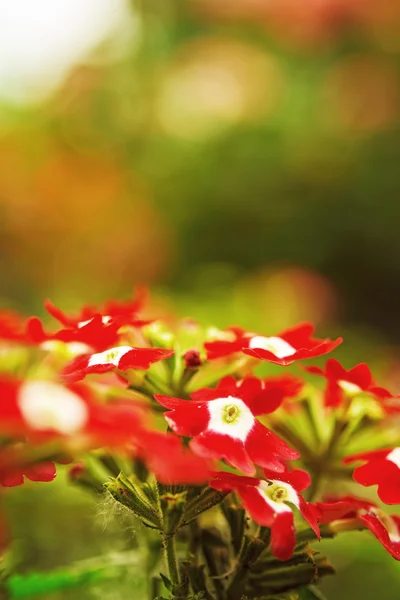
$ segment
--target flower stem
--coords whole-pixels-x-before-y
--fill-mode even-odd
[[[180,582],[175,542],[175,536],[170,534],[164,536],[163,545],[165,552],[169,578],[171,582],[172,586],[172,594],[173,598],[178,600],[181,597],[179,593],[180,586]]]

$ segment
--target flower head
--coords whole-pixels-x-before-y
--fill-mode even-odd
[[[245,509],[258,524],[271,528],[271,548],[274,555],[281,560],[287,560],[292,556],[296,541],[294,524],[293,507],[297,508],[319,538],[319,529],[313,509],[301,496],[300,492],[307,488],[310,483],[309,475],[305,471],[297,470],[291,472],[287,471],[278,474],[265,470],[266,480],[244,477],[229,473],[215,473],[210,486],[221,491],[236,491],[241,498]]]
[[[64,377],[70,381],[77,381],[83,379],[87,375],[97,373],[103,373],[116,370],[121,371],[125,371],[129,369],[146,370],[150,368],[151,364],[170,357],[174,354],[175,351],[161,348],[137,348],[130,346],[117,346],[99,353],[85,354],[78,356],[74,359],[64,368],[63,373]]]
[[[335,340],[313,338],[314,327],[309,323],[304,323],[283,331],[273,336],[264,336],[248,333],[238,329],[232,329],[236,339],[232,341],[219,341],[209,342],[205,344],[209,359],[223,357],[240,351],[252,357],[285,366],[289,365],[298,360],[307,359],[322,355],[331,352],[342,342],[342,337]]]
[[[233,466],[249,474],[253,474],[255,470],[253,463],[277,471],[285,470],[282,460],[292,460],[299,457],[298,452],[292,449],[282,440],[258,421],[254,416],[270,412],[277,407],[276,398],[272,398],[271,406],[268,406],[268,398],[261,393],[261,384],[253,377],[245,382],[236,384],[232,377],[221,381],[216,390],[206,389],[195,392],[193,401],[184,400],[160,395],[155,396],[158,402],[170,410],[164,415],[172,430],[179,435],[193,437],[190,444],[194,452],[203,457],[224,459]]]
[[[88,352],[93,351],[102,351],[118,343],[120,337],[118,332],[119,326],[115,323],[104,323],[101,316],[96,314],[93,318],[79,327],[63,329],[53,333],[45,333],[41,320],[36,317],[32,317],[27,321],[26,328],[26,343],[40,346],[45,349],[49,348],[56,342],[60,342],[82,348]]]
[[[329,359],[326,363],[324,370],[315,366],[306,367],[305,370],[310,373],[324,377],[327,381],[327,385],[325,391],[325,405],[328,407],[339,407],[342,403],[345,395],[356,395],[363,392],[367,393],[380,400],[387,398],[393,398],[393,395],[386,389],[378,386],[374,383],[371,372],[368,366],[364,363],[359,364],[347,371],[336,359]]]
[[[143,309],[148,297],[148,292],[146,288],[139,286],[136,290],[136,297],[129,301],[121,302],[114,300],[110,300],[100,307],[95,307],[88,305],[84,306],[78,315],[72,316],[65,313],[48,300],[45,303],[45,307],[48,313],[61,323],[64,327],[76,329],[84,326],[90,322],[94,317],[99,317],[104,324],[115,323],[119,326],[128,325],[140,327],[150,322],[147,320],[138,319],[138,312]]]

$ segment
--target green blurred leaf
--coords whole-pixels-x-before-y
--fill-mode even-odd
[[[327,600],[324,594],[317,587],[313,585],[310,585],[305,587],[300,590],[299,600]]]
[[[169,578],[162,573],[160,573],[160,575],[165,586],[167,590],[172,591],[172,583]]]

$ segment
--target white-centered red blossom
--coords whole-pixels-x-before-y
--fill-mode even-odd
[[[380,499],[387,504],[400,504],[400,447],[393,448],[355,454],[345,458],[344,461],[347,464],[357,461],[365,461],[365,464],[355,468],[353,475],[354,480],[364,486],[378,485],[377,493]]]
[[[377,386],[374,381],[369,367],[364,363],[359,364],[347,371],[336,359],[329,359],[326,363],[324,370],[316,366],[305,367],[306,371],[315,375],[324,377],[327,381],[324,397],[326,407],[336,407],[341,406],[346,395],[351,396],[361,393],[367,393],[380,400],[394,397],[387,389]]]
[[[245,509],[256,523],[271,528],[271,551],[279,560],[287,560],[292,556],[296,542],[293,507],[299,510],[302,515],[319,538],[319,528],[313,508],[302,497],[300,493],[310,485],[310,478],[307,472],[301,470],[287,471],[277,474],[264,469],[265,479],[252,478],[229,473],[215,473],[214,478],[210,483],[211,487],[221,491],[235,491],[241,498]]]
[[[53,333],[45,333],[41,320],[36,317],[32,317],[27,321],[26,328],[26,343],[37,345],[45,349],[51,350],[54,343],[61,342],[83,348],[82,352],[102,351],[117,344],[120,340],[119,327],[116,323],[104,323],[101,316],[96,314],[93,318],[79,327],[63,329]]]
[[[116,370],[121,371],[125,371],[129,369],[146,370],[150,368],[151,364],[170,357],[174,354],[174,351],[162,348],[137,348],[130,346],[118,346],[99,353],[85,354],[78,356],[69,363],[63,370],[63,376],[70,381],[78,381],[83,379],[90,374],[100,374]]]
[[[193,400],[212,400],[226,396],[236,396],[242,399],[249,407],[254,416],[268,414],[276,410],[282,404],[283,400],[298,396],[304,384],[299,378],[289,374],[276,377],[270,377],[262,379],[252,376],[247,376],[240,380],[235,379],[233,376],[227,376],[221,379],[215,388],[203,388],[190,394]]]
[[[99,401],[91,388],[80,383],[66,385],[46,380],[30,380],[22,381],[8,377],[0,377],[1,402],[0,407],[0,434],[11,438],[25,436],[34,443],[54,438],[78,436],[84,447],[103,445],[108,446],[120,446],[141,434],[144,424],[143,412],[140,412],[136,404],[127,400],[117,400],[108,404]]]
[[[279,472],[284,470],[284,461],[299,458],[299,453],[291,448],[280,438],[256,419],[257,415],[265,414],[277,408],[276,397],[272,396],[269,403],[268,395],[263,393],[262,386],[254,377],[237,384],[232,378],[227,378],[214,390],[207,388],[194,392],[194,400],[184,400],[161,395],[154,396],[160,404],[171,410],[163,415],[173,431],[179,435],[192,437],[190,445],[195,453],[206,458],[224,459],[230,464],[248,474],[253,474],[255,470],[254,464]]]
[[[322,524],[332,524],[333,530],[346,529],[346,521],[350,522],[353,521],[353,529],[359,529],[363,525],[373,533],[373,534],[384,547],[396,560],[400,560],[400,517],[397,515],[388,515],[374,504],[366,500],[351,496],[346,496],[325,502],[317,502],[315,505],[318,523]]]
[[[5,486],[20,485],[25,477],[34,481],[52,481],[56,473],[54,464],[47,460],[31,461],[30,453],[34,447],[36,453],[47,444],[52,443],[52,454],[60,453],[60,463],[64,453],[68,454],[72,451],[82,452],[101,447],[139,456],[160,481],[166,483],[205,483],[209,478],[209,463],[183,446],[179,437],[150,429],[144,413],[134,401],[126,399],[105,403],[94,394],[91,388],[81,383],[64,385],[50,381],[29,380],[23,381],[8,377],[0,377],[0,437],[5,437],[10,442],[0,453],[0,484]]]
[[[214,359],[228,356],[237,352],[242,352],[257,359],[266,361],[284,366],[289,365],[298,360],[309,359],[329,353],[333,350],[342,342],[342,338],[337,338],[336,340],[313,338],[314,328],[311,323],[303,323],[272,336],[265,336],[253,334],[237,328],[232,328],[231,331],[235,338],[234,340],[219,340],[205,343],[208,359]]]

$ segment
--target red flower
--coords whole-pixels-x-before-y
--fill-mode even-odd
[[[69,363],[63,370],[63,375],[70,381],[77,381],[83,379],[86,375],[96,373],[103,373],[115,370],[124,371],[131,369],[146,370],[150,368],[151,364],[170,357],[174,354],[174,351],[161,348],[136,348],[129,346],[118,346],[102,352],[93,354],[85,354],[78,356]]]
[[[0,382],[1,403],[0,408],[0,433],[11,438],[25,436],[31,442],[36,444],[55,439],[60,440],[60,452],[67,440],[73,437],[77,445],[83,449],[101,446],[111,446],[120,447],[134,440],[141,435],[144,427],[142,414],[134,403],[127,401],[116,401],[107,405],[98,401],[91,390],[82,384],[73,384],[66,386],[49,381],[28,380],[24,382],[2,378]]]
[[[216,388],[204,388],[194,392],[190,396],[195,400],[212,400],[223,397],[230,396],[234,396],[242,399],[249,407],[254,416],[268,414],[276,410],[281,404],[285,398],[297,396],[303,386],[303,382],[299,379],[291,375],[282,376],[262,379],[256,377],[248,376],[239,381],[231,376],[227,376],[221,379]]]
[[[224,378],[216,389],[206,389],[195,392],[193,401],[183,400],[160,395],[154,396],[160,403],[171,411],[163,414],[173,431],[179,435],[193,437],[190,445],[195,453],[206,458],[222,458],[235,467],[249,474],[253,474],[255,470],[253,462],[263,467],[276,471],[284,471],[282,460],[292,460],[299,457],[299,453],[291,448],[282,440],[258,421],[254,416],[269,413],[277,407],[276,398],[272,398],[269,404],[268,395],[263,392],[261,382],[255,378],[248,378],[239,384],[232,378]]]
[[[116,323],[119,327],[123,325],[131,325],[135,327],[140,327],[151,322],[142,320],[137,318],[137,313],[142,310],[147,300],[148,292],[146,288],[139,286],[136,290],[136,297],[132,300],[124,302],[120,302],[113,300],[106,302],[102,307],[84,306],[79,314],[74,316],[69,316],[53,304],[48,299],[45,303],[46,311],[67,328],[79,328],[87,324],[96,316],[100,316],[103,324]]]
[[[317,502],[315,506],[317,513],[317,519],[320,524],[339,522],[337,529],[346,529],[346,526],[342,527],[341,522],[350,521],[354,521],[354,529],[359,529],[361,524],[371,531],[385,548],[396,560],[400,560],[400,517],[396,515],[388,515],[375,505],[367,501],[354,497],[348,496],[332,501],[323,503]]]
[[[388,449],[356,454],[345,458],[344,461],[347,464],[356,461],[368,461],[363,465],[358,467],[354,470],[353,479],[364,486],[378,485],[378,496],[385,504],[400,504],[400,447]]]
[[[209,485],[214,488],[223,491],[236,491],[241,498],[244,506],[254,521],[263,526],[271,527],[271,551],[279,560],[287,560],[292,556],[296,542],[293,511],[290,505],[294,505],[301,513],[319,538],[319,529],[312,506],[307,503],[299,493],[308,487],[310,483],[310,477],[305,471],[295,470],[291,472],[287,471],[278,475],[265,470],[266,480],[240,476],[228,473],[216,473],[215,478]]]
[[[381,387],[376,386],[372,378],[371,372],[368,366],[363,363],[357,365],[348,371],[335,359],[329,359],[326,363],[325,370],[315,366],[304,368],[307,372],[324,377],[327,381],[327,386],[325,392],[325,405],[328,407],[338,407],[342,404],[345,394],[354,395],[361,393],[361,392],[368,393],[378,399],[393,398],[393,395],[387,390]]]
[[[101,315],[95,315],[92,319],[77,328],[63,329],[51,334],[45,332],[41,321],[36,317],[32,317],[27,321],[26,328],[26,343],[39,345],[45,349],[51,349],[53,342],[62,342],[70,345],[72,349],[76,349],[78,353],[89,352],[94,349],[99,352],[111,347],[119,342],[119,336],[118,331],[120,326],[115,323],[109,323],[105,324],[102,319]]]
[[[209,359],[213,359],[226,356],[241,351],[252,357],[285,366],[291,364],[297,360],[313,358],[331,352],[342,342],[342,337],[335,340],[312,338],[314,327],[308,322],[283,331],[275,336],[268,337],[251,334],[238,329],[233,330],[237,339],[233,341],[221,341],[209,342],[205,344]]]

